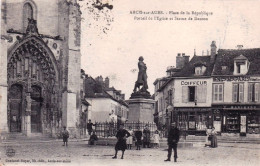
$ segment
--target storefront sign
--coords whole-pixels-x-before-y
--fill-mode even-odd
[[[207,85],[207,81],[181,81],[181,85],[192,86],[205,85]]]
[[[217,77],[213,77],[213,81],[217,82],[232,81],[256,81],[260,79],[256,78],[252,78],[248,76],[221,76]]]

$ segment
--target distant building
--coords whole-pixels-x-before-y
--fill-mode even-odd
[[[95,79],[91,77],[86,77],[85,82],[85,91],[86,93],[85,98],[90,105],[88,111],[88,119],[91,119],[93,123],[94,122],[107,122],[112,120],[115,122],[124,122],[127,120],[128,114],[128,105],[124,100],[124,94],[122,94],[120,90],[117,90],[113,87],[109,87],[109,78],[105,78],[104,82],[102,76],[100,76]]]

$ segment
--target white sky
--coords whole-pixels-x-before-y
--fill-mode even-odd
[[[101,14],[101,18],[97,21],[94,20],[94,15],[89,13],[85,0],[81,4],[82,16],[84,19],[81,26],[82,32],[82,47],[81,45],[82,60],[81,64],[86,73],[90,75],[94,78],[102,74],[104,79],[107,75],[110,79],[110,85],[126,94],[126,99],[128,99],[133,90],[138,71],[132,73],[131,69],[137,69],[138,57],[143,55],[147,68],[149,90],[152,95],[154,91],[153,81],[157,78],[165,76],[167,66],[175,65],[175,58],[178,53],[184,53],[193,56],[194,48],[196,48],[197,55],[201,55],[204,49],[204,56],[210,48],[211,41],[215,40],[218,48],[224,48],[235,49],[238,44],[242,44],[246,48],[253,48],[260,47],[260,0],[213,0],[211,1],[201,0],[194,1],[188,0],[114,0],[109,2],[113,5],[113,10],[107,12],[114,20],[110,26],[106,26],[102,18],[105,14]],[[199,11],[213,12],[213,15],[208,17],[209,21],[138,21],[133,19],[134,15],[129,14],[131,10],[141,10],[145,11],[160,10],[165,12],[172,11]],[[109,30],[104,33],[100,29],[107,27]],[[168,13],[163,16],[170,16]]]

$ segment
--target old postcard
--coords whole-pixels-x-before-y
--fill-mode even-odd
[[[183,165],[187,166],[216,165],[257,166],[260,160],[260,42],[260,0],[254,0],[139,0],[1,0],[0,99],[0,166],[23,165],[115,165]]]

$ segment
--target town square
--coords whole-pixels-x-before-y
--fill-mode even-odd
[[[129,0],[124,1],[114,0],[1,0],[1,42],[0,65],[0,165],[134,165],[215,165],[259,165],[260,156],[260,42],[259,1],[227,1],[217,0],[210,2],[199,0],[195,3],[187,0],[166,1],[152,0],[149,4],[145,1]]]

